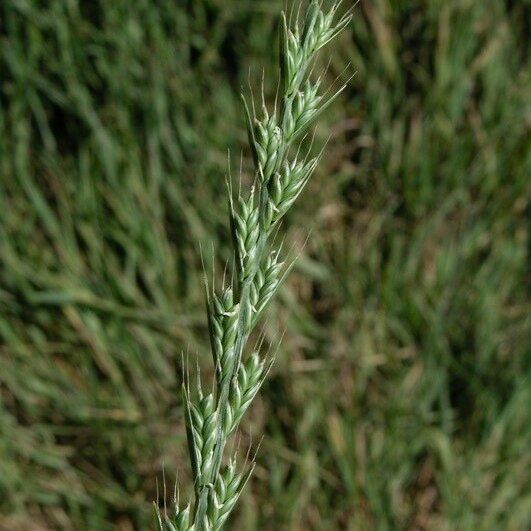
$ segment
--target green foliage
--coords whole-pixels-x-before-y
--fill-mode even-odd
[[[524,529],[529,527],[527,472],[529,466],[528,309],[524,292],[528,234],[524,216],[529,189],[529,116],[525,101],[530,69],[525,50],[527,3],[496,0],[396,1],[361,2],[336,45],[324,82],[325,87],[351,62],[356,75],[316,128],[316,146],[331,137],[314,176],[278,237],[299,249],[312,233],[293,272],[284,283],[263,327],[267,346],[285,331],[276,362],[243,422],[241,449],[265,433],[254,473],[232,516],[235,529],[390,529]],[[252,70],[251,86],[256,87],[265,66],[265,94],[275,94],[277,34],[275,22],[285,2],[198,0],[188,2],[5,0],[0,7],[0,527],[70,529],[149,528],[157,475],[186,467],[185,412],[180,397],[181,350],[198,353],[203,378],[215,377],[209,355],[199,247],[216,249],[217,287],[232,250],[225,203],[221,196],[228,149],[238,154],[246,135],[238,94]],[[254,291],[270,289],[268,270],[279,258],[274,254],[255,277]],[[234,477],[230,472],[211,494],[223,499]],[[244,176],[252,166],[252,153],[243,153]],[[301,94],[293,105],[311,112]],[[282,178],[270,181],[271,192],[284,186]],[[193,479],[183,474],[178,483],[193,486]],[[232,395],[231,403],[245,404],[245,399]]]

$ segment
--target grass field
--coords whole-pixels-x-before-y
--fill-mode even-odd
[[[274,369],[243,423],[238,441],[242,456],[261,441],[255,472],[227,529],[320,530],[522,530],[531,527],[530,329],[527,264],[528,228],[525,217],[530,189],[530,65],[526,52],[531,6],[527,0],[362,0],[355,8],[353,22],[321,62],[330,83],[356,72],[347,90],[324,116],[316,132],[315,151],[329,138],[326,157],[281,231],[287,245],[301,256],[264,322],[265,339],[274,349],[283,333]],[[183,350],[211,377],[200,251],[219,277],[231,252],[224,195],[228,148],[233,168],[251,168],[244,123],[239,96],[241,86],[258,88],[263,69],[275,80],[277,22],[284,0],[2,0],[0,8],[0,530],[68,530],[149,529],[157,478],[172,487],[177,472],[184,496],[190,488],[180,386]],[[274,99],[275,86],[266,86],[268,97]]]

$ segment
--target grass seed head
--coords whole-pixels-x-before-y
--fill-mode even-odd
[[[213,296],[207,305],[212,353],[216,371],[216,391],[192,403],[189,393],[185,394],[187,429],[192,467],[195,479],[195,501],[190,513],[177,513],[173,528],[167,523],[167,529],[193,529],[197,531],[219,529],[228,517],[252,471],[252,466],[244,474],[237,474],[233,460],[223,470],[222,459],[227,439],[234,431],[260,388],[270,368],[256,350],[244,362],[243,355],[248,336],[278,288],[283,277],[283,263],[279,258],[280,250],[270,242],[273,229],[297,199],[316,167],[319,158],[297,159],[301,146],[296,149],[296,155],[291,155],[292,146],[309,128],[338,93],[324,101],[319,92],[321,80],[312,81],[311,73],[316,53],[346,25],[348,17],[334,25],[335,8],[324,14],[318,1],[313,1],[308,9],[302,31],[297,23],[289,30],[286,17],[282,16],[280,44],[281,75],[280,84],[280,112],[269,113],[264,102],[262,117],[258,118],[243,99],[249,142],[255,165],[255,185],[246,199],[239,195],[236,201],[229,197],[236,274],[232,286]]]

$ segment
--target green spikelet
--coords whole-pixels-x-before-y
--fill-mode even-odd
[[[216,376],[214,392],[193,402],[186,387],[184,393],[187,435],[195,489],[195,499],[191,509],[176,512],[172,518],[161,519],[166,529],[204,531],[218,530],[227,519],[252,471],[252,465],[244,474],[237,474],[234,461],[222,469],[222,459],[227,440],[234,431],[260,388],[271,366],[271,360],[267,364],[256,351],[245,360],[244,351],[248,338],[287,272],[279,256],[279,249],[271,248],[270,240],[274,229],[301,193],[316,167],[318,159],[307,156],[299,160],[291,155],[290,147],[303,135],[340,91],[325,100],[318,94],[321,80],[311,81],[310,74],[316,53],[348,23],[349,17],[344,17],[337,24],[333,23],[336,8],[325,14],[316,0],[308,10],[302,32],[297,26],[290,30],[283,14],[280,41],[280,108],[270,114],[263,103],[261,118],[254,116],[243,97],[248,138],[255,165],[254,186],[248,196],[239,194],[234,200],[229,185],[229,202],[235,266],[232,285],[207,297],[207,306],[211,347]]]

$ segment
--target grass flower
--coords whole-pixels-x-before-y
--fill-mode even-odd
[[[218,292],[207,295],[207,309],[212,353],[216,380],[213,392],[204,397],[199,385],[195,393],[191,392],[187,383],[184,387],[184,397],[189,451],[194,480],[195,500],[182,509],[176,503],[172,514],[162,514],[157,509],[157,521],[161,530],[186,530],[203,531],[220,529],[232,510],[253,470],[252,463],[244,472],[238,472],[235,458],[231,458],[227,466],[221,467],[228,438],[235,430],[265,378],[271,365],[256,350],[244,361],[244,355],[249,335],[289,269],[280,258],[280,250],[271,243],[275,228],[303,190],[317,166],[318,158],[297,158],[302,149],[301,139],[343,88],[326,97],[319,94],[321,79],[314,80],[311,74],[317,52],[337,36],[350,20],[350,15],[336,18],[338,4],[325,13],[319,2],[315,1],[308,8],[303,24],[297,20],[291,29],[283,13],[280,34],[280,59],[279,106],[270,113],[263,102],[260,115],[243,99],[249,140],[255,166],[255,185],[246,195],[241,192],[235,198],[229,185],[230,219],[233,237],[235,270],[231,281]]]

